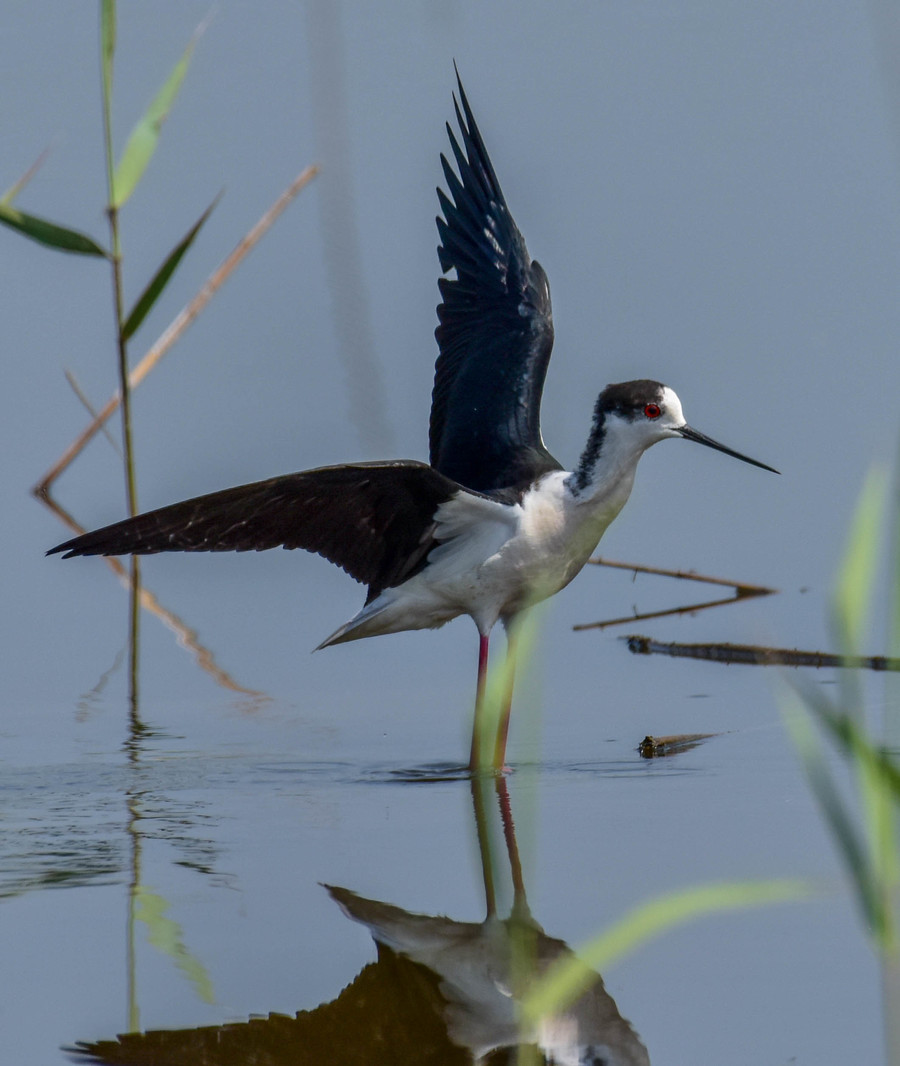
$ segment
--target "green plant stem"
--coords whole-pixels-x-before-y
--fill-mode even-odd
[[[138,511],[137,493],[132,434],[131,401],[127,345],[123,329],[124,311],[120,245],[117,207],[112,205],[112,186],[110,186],[110,204],[108,208],[112,250],[111,258],[121,401],[123,445],[128,513],[133,517]],[[129,640],[129,700],[133,727],[139,725],[138,706],[139,623],[140,619],[140,568],[138,556],[132,555],[130,561]],[[108,107],[104,107],[107,128],[109,130]],[[107,156],[111,161],[111,150],[107,148]]]
[[[122,328],[124,308],[122,294],[122,265],[119,243],[118,210],[110,205],[108,209],[113,254],[111,263],[112,269],[120,386],[122,401],[123,448],[125,464],[127,503],[131,517],[137,513],[137,495],[132,438],[131,397],[127,349],[127,345]]]
[[[112,278],[121,401],[123,441],[127,503],[130,516],[134,516],[138,511],[136,481],[132,437],[131,398],[127,345],[124,329],[125,316],[122,277],[122,260],[117,201],[115,193],[115,165],[113,151],[111,108],[115,14],[115,0],[105,0],[108,10],[102,11],[101,26],[112,26],[113,30],[108,40],[101,31],[102,104],[108,197],[107,214],[110,232]],[[129,696],[133,728],[138,726],[138,657],[140,570],[138,559],[132,555],[130,569],[131,585],[129,623]]]
[[[127,343],[123,332],[124,310],[122,275],[122,259],[119,226],[119,216],[115,194],[115,169],[112,140],[111,101],[112,83],[111,58],[104,57],[103,84],[103,117],[108,196],[107,213],[110,231],[112,277],[117,343],[123,429],[123,441],[125,458],[127,499],[130,515],[137,514],[137,496],[132,443],[131,399],[128,370]]]

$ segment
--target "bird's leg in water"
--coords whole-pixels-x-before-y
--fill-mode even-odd
[[[469,769],[474,772],[481,768],[481,736],[483,728],[483,718],[489,647],[489,634],[480,634],[479,641],[479,656],[475,707],[470,755]]]

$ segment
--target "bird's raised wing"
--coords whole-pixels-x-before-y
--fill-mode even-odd
[[[541,473],[561,468],[544,447],[540,431],[540,401],[553,341],[550,293],[546,275],[538,263],[530,259],[522,236],[510,214],[459,78],[461,109],[454,98],[462,148],[448,123],[447,128],[459,175],[442,155],[441,160],[449,194],[437,189],[443,216],[436,219],[441,243],[438,249],[441,268],[446,273],[454,269],[456,277],[439,279],[442,302],[437,309],[440,325],[435,329],[439,350],[434,381],[430,427],[430,456],[433,467],[466,487],[483,492],[531,481]]]
[[[260,551],[280,546],[287,549],[301,548],[321,555],[370,587],[369,601],[387,587],[397,585],[416,572],[435,543],[432,534],[436,508],[459,492],[461,487],[422,462],[400,461],[327,467],[279,477],[198,497],[130,518],[70,540],[52,549],[48,554],[63,552],[64,556],[146,554],[170,551]]]

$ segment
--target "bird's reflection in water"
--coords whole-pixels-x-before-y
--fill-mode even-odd
[[[78,1061],[136,1066],[247,1066],[303,1066],[330,1061],[377,1066],[526,1063],[604,1066],[649,1066],[649,1054],[604,987],[600,976],[566,1009],[524,1032],[517,1014],[516,995],[556,961],[573,953],[564,942],[547,936],[528,910],[505,779],[473,778],[472,787],[485,886],[486,918],[480,923],[458,922],[445,917],[418,914],[329,885],[327,890],[349,918],[366,926],[376,942],[377,956],[335,1000],[294,1016],[272,1015],[219,1026],[125,1034],[114,1040],[78,1044],[72,1051]],[[492,853],[490,816],[499,811],[513,898],[508,918],[499,918],[496,902],[498,866]]]

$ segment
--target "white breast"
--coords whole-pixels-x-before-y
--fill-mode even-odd
[[[599,508],[587,500],[576,499],[569,488],[565,471],[545,475],[516,505],[499,505],[492,501],[461,494],[438,510],[436,536],[448,539],[429,556],[429,566],[421,576],[424,584],[438,597],[445,597],[456,605],[458,613],[469,613],[483,629],[560,590],[580,571],[624,500]]]
[[[501,550],[498,566],[504,570],[507,585],[514,590],[501,614],[518,609],[525,603],[538,601],[554,594],[567,585],[584,566],[606,528],[618,512],[618,506],[612,512],[592,506],[590,502],[575,498],[566,483],[569,476],[566,472],[554,472],[542,478],[522,500],[521,516],[516,534]]]

